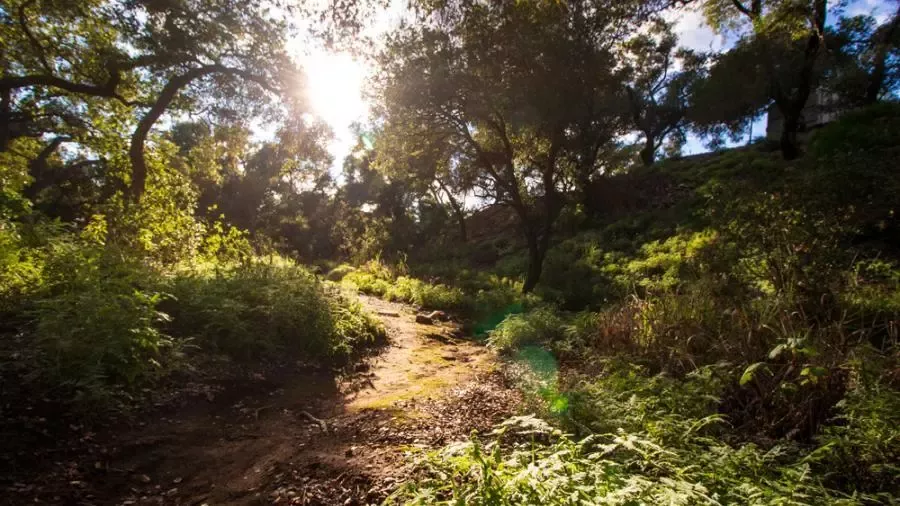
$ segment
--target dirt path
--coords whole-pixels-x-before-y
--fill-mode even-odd
[[[452,325],[432,326],[418,325],[410,307],[363,296],[362,303],[385,323],[391,343],[381,354],[358,366],[352,375],[336,378],[328,374],[299,373],[276,379],[257,375],[245,385],[220,391],[213,389],[167,416],[162,415],[112,438],[95,450],[93,469],[76,469],[71,482],[71,496],[56,496],[64,504],[378,504],[408,473],[406,450],[435,447],[468,435],[473,430],[484,430],[513,412],[520,398],[503,384],[494,356],[483,347],[453,336],[456,330]]]

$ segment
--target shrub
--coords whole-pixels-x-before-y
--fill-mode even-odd
[[[171,333],[180,337],[194,339],[197,345],[237,357],[246,358],[286,353],[294,356],[320,360],[343,354],[350,346],[335,332],[332,311],[333,303],[325,293],[323,287],[309,271],[297,265],[284,261],[275,262],[256,261],[229,268],[210,271],[186,272],[175,277],[171,283],[172,302],[170,311],[173,317]],[[353,321],[359,310],[345,304],[340,314],[349,318],[345,323]],[[353,336],[353,342],[358,340],[359,336]]]
[[[393,301],[407,302],[428,309],[438,309],[448,311],[468,320],[472,323],[475,331],[479,335],[492,329],[510,313],[521,312],[528,299],[521,294],[521,284],[493,275],[480,275],[465,271],[456,272],[456,281],[450,284],[438,283],[429,283],[413,277],[405,275],[394,277],[392,269],[377,261],[371,261],[359,269],[344,276],[342,284],[366,294],[378,296]]]
[[[643,369],[609,363],[604,377],[576,382],[568,417],[585,437],[575,438],[532,416],[515,417],[497,426],[486,443],[478,438],[419,455],[417,476],[400,487],[388,500],[387,504],[489,504],[564,505],[575,504],[759,504],[836,505],[891,504],[897,500],[889,488],[867,489],[856,482],[827,484],[820,473],[834,467],[820,467],[834,442],[809,450],[787,443],[764,449],[752,443],[729,444],[722,438],[728,427],[716,412],[723,386],[718,369],[704,367],[683,380],[663,375],[647,375]],[[889,445],[896,441],[897,428],[877,423],[872,433],[888,437]],[[879,455],[880,470],[890,470],[889,455]],[[888,446],[872,438],[867,440],[881,451]],[[891,408],[881,400],[878,413]]]
[[[564,335],[564,321],[554,309],[547,307],[541,307],[522,314],[513,314],[506,317],[494,330],[490,332],[487,341],[489,345],[503,352],[510,352],[523,347],[532,345],[547,344],[559,339]]]
[[[863,491],[889,493],[900,489],[900,468],[897,464],[900,459],[900,393],[879,381],[869,384],[861,384],[850,391],[838,405],[839,412],[832,425],[825,427],[819,439],[820,447],[817,457],[822,459],[816,466],[825,473],[835,470],[842,470],[829,478],[835,485],[846,486],[850,482]]]
[[[330,302],[334,331],[333,329],[335,344],[331,352],[332,359],[341,362],[374,346],[386,343],[387,335],[382,323],[366,312],[359,302],[350,300],[344,297],[339,293],[332,293]]]
[[[414,300],[425,309],[441,309],[466,314],[470,313],[466,296],[461,289],[452,287],[442,284],[438,284],[432,285],[423,283],[419,286],[419,290]]]
[[[41,250],[26,245],[18,228],[11,224],[0,221],[0,314],[8,318],[20,312],[26,305],[31,296],[41,288],[44,256]]]
[[[33,338],[40,355],[40,363],[33,365],[43,383],[71,388],[81,396],[95,398],[104,397],[106,387],[113,384],[132,384],[160,365],[161,352],[173,343],[159,326],[170,318],[157,308],[166,295],[148,286],[147,279],[156,276],[154,272],[136,263],[125,260],[104,248],[82,243],[59,241],[52,244],[41,276],[44,282],[43,290],[29,314],[33,322]]]
[[[326,279],[333,282],[340,282],[346,276],[356,270],[356,268],[352,266],[346,264],[342,264],[330,270],[326,275]]]
[[[15,300],[16,306],[7,306],[20,334],[2,354],[17,363],[0,363],[0,373],[13,375],[29,384],[22,391],[49,392],[80,401],[78,407],[97,406],[111,400],[113,394],[130,391],[183,364],[181,351],[188,344],[204,353],[223,353],[239,359],[288,357],[322,363],[341,364],[386,340],[385,329],[358,304],[325,287],[306,269],[277,257],[229,265],[216,262],[185,262],[181,269],[167,274],[138,261],[125,252],[65,233],[38,248],[27,249],[17,245],[21,253],[1,271],[6,274],[28,272],[36,282],[29,285],[10,283],[4,285],[0,300]],[[25,253],[32,256],[25,271],[21,267]]]
[[[391,286],[387,280],[379,278],[372,274],[359,270],[348,273],[342,280],[343,284],[354,287],[360,292],[365,294],[377,296],[384,296],[390,292]]]

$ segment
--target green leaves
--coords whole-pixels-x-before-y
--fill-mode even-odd
[[[754,376],[759,369],[763,369],[771,374],[768,370],[766,362],[757,362],[747,367],[741,376],[739,383],[742,387],[748,383],[753,380]]]

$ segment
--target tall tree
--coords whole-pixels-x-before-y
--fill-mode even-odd
[[[794,159],[800,154],[797,136],[802,126],[803,111],[812,93],[818,86],[821,75],[821,62],[825,49],[825,39],[829,6],[826,0],[712,0],[705,0],[704,5],[707,21],[718,31],[727,31],[750,25],[755,43],[765,45],[769,50],[756,53],[764,57],[760,62],[768,77],[768,93],[783,118],[783,123],[780,143],[783,156],[787,159]]]
[[[422,130],[417,138],[438,140],[453,148],[452,161],[470,171],[477,195],[489,202],[510,206],[517,215],[529,258],[523,291],[532,291],[539,280],[555,221],[565,205],[565,194],[571,183],[570,157],[565,156],[576,123],[582,119],[586,97],[595,97],[599,85],[593,80],[604,80],[613,65],[610,49],[633,17],[619,17],[623,3],[583,2],[506,1],[483,4],[463,2],[441,12],[439,24],[429,27],[405,27],[393,35],[381,60],[383,70],[379,85],[388,121],[411,125]]]
[[[645,32],[629,40],[623,47],[622,58],[626,76],[625,87],[631,120],[631,126],[639,131],[643,137],[643,146],[639,153],[644,166],[650,166],[655,162],[658,150],[668,141],[676,151],[684,143],[688,124],[687,117],[692,93],[704,75],[705,57],[690,50],[678,48],[678,41],[671,24],[661,20],[655,20]]]
[[[297,72],[283,47],[288,28],[286,15],[294,11],[291,5],[269,0],[87,0],[76,2],[45,0],[7,0],[0,8],[0,118],[0,152],[7,150],[12,139],[64,136],[77,145],[93,129],[114,119],[129,130],[127,152],[130,171],[127,195],[133,201],[139,200],[145,189],[147,177],[146,147],[155,126],[166,113],[176,116],[189,111],[231,117],[276,110],[285,102],[295,101],[292,90],[299,88],[295,77]],[[335,12],[340,25],[352,25],[358,2],[342,2]]]
[[[851,106],[871,105],[884,97],[894,95],[900,82],[900,8],[880,26],[873,16],[857,16],[842,18],[834,29],[828,31],[829,67],[825,85],[829,91],[840,97],[843,104]]]

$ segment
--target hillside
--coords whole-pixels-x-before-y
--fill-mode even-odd
[[[467,315],[473,328],[485,334],[488,345],[504,352],[535,412],[565,430],[564,436],[535,419],[503,430],[506,435],[429,457],[422,480],[411,482],[406,497],[436,494],[495,496],[515,502],[562,504],[567,494],[622,494],[622,501],[673,496],[684,502],[765,503],[789,500],[805,504],[890,502],[899,477],[892,463],[898,454],[897,325],[900,312],[896,202],[899,117],[894,106],[854,114],[816,133],[804,158],[789,164],[767,149],[747,148],[694,159],[674,160],[611,178],[604,183],[629,200],[606,203],[606,211],[592,219],[577,215],[559,220],[564,224],[547,258],[541,282],[533,295],[516,295],[526,254],[494,210],[472,218],[484,228],[467,247],[405,268],[413,275],[392,280],[391,268],[366,266],[343,279],[365,291]],[[548,442],[536,452],[512,434],[519,430],[544,434]],[[450,492],[438,477],[447,475],[464,484]],[[415,280],[415,276],[441,283],[432,286]]]

